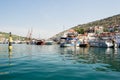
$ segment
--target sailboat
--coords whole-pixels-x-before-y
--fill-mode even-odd
[[[31,29],[30,31],[29,29],[26,39],[26,44],[35,44],[36,43],[35,40],[32,39],[32,35],[33,29]]]

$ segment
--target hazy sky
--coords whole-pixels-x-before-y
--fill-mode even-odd
[[[52,36],[66,29],[68,29],[79,24],[83,24],[89,22],[90,22],[101,19],[118,14],[120,13],[120,0],[0,0],[0,31],[7,32],[11,32],[14,34],[15,34],[23,36],[27,36],[28,30],[32,28],[33,30],[33,37],[38,38],[47,38]]]

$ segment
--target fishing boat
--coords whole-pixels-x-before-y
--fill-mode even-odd
[[[36,45],[45,45],[45,40],[37,40],[36,43]]]
[[[60,47],[68,47],[79,46],[80,43],[78,42],[76,38],[61,38]]]
[[[75,46],[73,47],[79,46],[80,42],[79,44],[77,37],[77,32],[72,29],[71,29],[67,32],[69,33],[63,34],[67,36],[63,37],[61,37],[60,40],[60,47],[71,47]]]
[[[45,40],[45,45],[50,45],[54,44],[54,42],[50,40],[46,41]]]
[[[113,34],[108,32],[103,32],[98,35],[99,34],[92,34],[92,36],[89,36],[89,45],[92,47],[104,47],[109,48],[114,46],[114,44],[112,38]]]
[[[114,46],[113,42],[111,41],[113,40],[108,40],[96,39],[97,40],[93,40],[89,41],[89,46],[92,47],[103,47],[110,48]]]
[[[105,45],[105,43],[103,41],[99,40],[93,40],[89,41],[89,46],[92,47],[107,47],[107,45]]]

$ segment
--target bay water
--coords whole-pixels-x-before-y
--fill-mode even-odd
[[[59,45],[35,45],[17,44],[13,44],[13,49],[9,53],[8,49],[8,45],[6,44],[0,44],[0,80],[120,80],[120,49],[118,48],[92,48],[94,47],[86,48],[81,48],[77,47],[77,48],[72,47],[60,48]]]

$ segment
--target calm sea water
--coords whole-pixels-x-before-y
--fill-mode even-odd
[[[8,49],[7,45],[0,44],[0,80],[120,80],[120,49],[104,48],[61,48],[57,45],[52,45],[46,46],[48,45],[39,46],[33,45],[19,44],[15,44],[14,43],[12,52],[8,52],[7,47]]]

